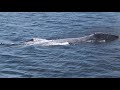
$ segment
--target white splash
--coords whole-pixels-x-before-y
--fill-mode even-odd
[[[61,45],[69,45],[69,43],[67,42],[57,42],[53,40],[49,40],[38,38],[33,38],[32,41],[25,42],[24,44],[27,45],[38,45],[36,44],[43,46],[48,46]]]

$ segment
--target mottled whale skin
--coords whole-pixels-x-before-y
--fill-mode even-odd
[[[114,35],[106,33],[98,32],[93,35],[93,40],[97,41],[104,40],[107,42],[116,40],[120,37],[118,35]]]
[[[35,38],[31,39],[25,42],[25,44],[35,44],[50,45],[63,45],[74,44],[78,44],[84,42],[108,42],[116,40],[120,37],[119,36],[106,33],[98,32],[96,32],[96,33],[82,37],[74,38],[70,38],[60,39],[50,40]]]

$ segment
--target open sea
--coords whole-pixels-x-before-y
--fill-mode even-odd
[[[0,78],[120,78],[120,40],[118,40],[106,43],[82,43],[78,45],[64,45],[51,46],[29,45],[13,45],[10,43],[18,43],[23,42],[32,38],[54,39],[73,38],[81,37],[98,32],[102,32],[109,33],[117,35],[120,35],[120,13],[118,12],[0,12]]]

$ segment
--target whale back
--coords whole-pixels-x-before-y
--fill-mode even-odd
[[[29,45],[39,44],[42,45],[46,46],[49,45],[49,46],[52,45],[61,45],[76,44],[90,42],[107,42],[116,40],[120,37],[119,36],[106,33],[96,32],[98,33],[91,34],[83,37],[73,38],[58,39],[50,40],[38,38],[33,38],[25,42],[24,44]]]

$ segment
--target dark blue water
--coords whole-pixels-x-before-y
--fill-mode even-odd
[[[79,78],[83,77],[87,78],[91,77],[92,78],[98,77],[102,78],[106,78],[113,77],[113,78],[120,77],[120,42],[119,40],[107,43],[101,43],[97,44],[93,43],[83,43],[78,45],[58,46],[51,46],[27,45],[29,46],[23,45],[8,45],[12,42],[17,43],[22,42],[28,39],[33,38],[39,38],[52,39],[80,37],[85,36],[91,34],[95,32],[105,32],[120,35],[120,13],[116,12],[0,12],[0,43],[9,43],[7,44],[1,44],[0,47],[0,77],[3,78],[12,78],[14,77],[21,78],[25,77],[30,78],[38,77],[45,78],[53,77],[72,78]]]

